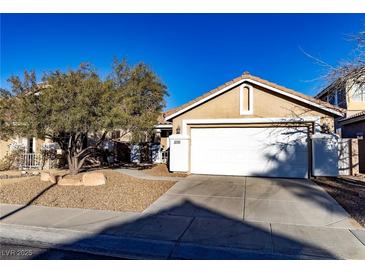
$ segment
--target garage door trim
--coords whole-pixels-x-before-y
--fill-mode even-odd
[[[304,124],[299,127],[304,128],[306,132],[292,131],[293,127],[284,125],[280,126],[264,126],[230,127],[231,126],[223,127],[216,126],[208,127],[195,127],[191,128],[191,141],[189,155],[189,160],[190,172],[198,174],[229,175],[248,176],[284,177],[299,178],[308,178],[309,172],[310,157],[309,152],[310,148],[307,141],[309,126]],[[289,138],[287,148],[294,149],[294,153],[282,153],[276,148],[278,141],[282,145],[283,136]],[[268,153],[279,157],[283,157],[284,162],[267,160],[264,160]],[[267,129],[276,129],[278,134],[273,137],[268,137]],[[205,138],[205,132],[209,132],[210,140],[204,141],[195,138]],[[199,146],[200,152],[193,148],[194,143]],[[216,134],[221,140],[210,138]],[[271,142],[270,146],[263,146],[266,140],[268,144]],[[252,159],[244,157],[241,155],[249,155]],[[257,137],[257,139],[250,137],[250,134]],[[214,160],[219,158],[222,162]],[[288,157],[293,157],[289,162]],[[267,169],[271,172],[265,173]],[[237,150],[242,153],[236,153]],[[228,138],[225,143],[225,138]]]

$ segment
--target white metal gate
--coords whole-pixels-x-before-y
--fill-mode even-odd
[[[40,162],[40,156],[35,153],[24,153],[22,156],[21,160],[20,165],[21,168],[30,169],[35,168],[39,168]]]

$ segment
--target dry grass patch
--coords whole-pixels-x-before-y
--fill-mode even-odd
[[[110,170],[99,170],[107,177],[107,182],[105,185],[89,187],[90,186],[64,186],[54,185],[49,182],[41,182],[39,177],[23,178],[26,180],[12,179],[0,180],[0,202],[11,204],[25,204],[41,193],[43,193],[30,204],[55,207],[84,208],[123,211],[142,211],[168,190],[175,183],[164,181],[150,181],[138,179]],[[82,173],[76,176],[82,176]]]
[[[169,171],[166,164],[158,164],[156,165],[155,165],[150,168],[143,170],[143,172],[149,175],[154,176],[175,177],[185,177],[188,175],[185,173],[175,173],[169,172]]]

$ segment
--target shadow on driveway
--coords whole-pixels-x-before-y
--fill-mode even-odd
[[[325,259],[333,259],[338,258],[329,251],[311,243],[307,243],[282,235],[273,233],[270,224],[262,223],[253,223],[237,220],[205,208],[188,201],[184,201],[180,205],[172,207],[150,215],[143,215],[135,220],[131,220],[108,226],[92,236],[55,246],[54,248],[64,250],[80,250],[95,254],[103,254],[113,257],[136,259],[304,259],[308,258]],[[200,212],[211,217],[195,217],[177,216],[182,211]],[[51,253],[55,249],[51,248],[31,258],[34,259],[52,258]],[[74,229],[71,225],[63,228]]]

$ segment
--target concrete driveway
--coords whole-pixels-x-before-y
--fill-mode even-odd
[[[195,217],[209,217],[216,216],[216,213],[232,218],[240,220],[298,225],[352,228],[358,227],[356,223],[350,220],[348,213],[328,194],[320,187],[309,180],[301,179],[289,179],[246,177],[191,175],[178,183],[146,210],[145,212],[157,212],[174,207],[186,200],[202,207],[201,211],[184,207],[167,213],[173,215]]]
[[[309,180],[301,179],[289,179],[245,177],[191,175],[175,184],[172,188],[143,212],[148,215],[153,214],[186,217],[192,218],[191,224],[181,238],[180,251],[182,257],[189,257],[189,249],[187,245],[204,245],[225,246],[264,251],[270,250],[274,253],[296,255],[305,255],[342,258],[365,258],[365,247],[355,236],[357,229],[363,230],[337,202],[320,187]]]

